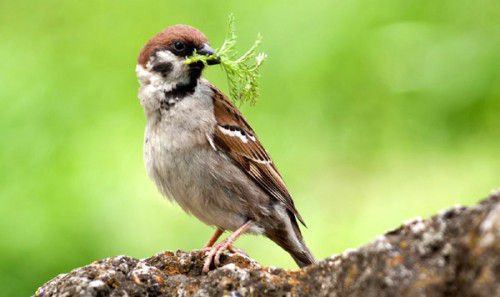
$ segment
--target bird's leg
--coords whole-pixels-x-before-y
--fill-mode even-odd
[[[232,253],[235,254],[237,253],[247,255],[243,250],[237,248],[232,245],[231,245],[227,247],[227,250]]]
[[[217,228],[212,236],[206,244],[203,249],[211,248],[215,244],[222,234],[223,234],[224,230],[220,228]]]
[[[211,246],[212,248],[213,246],[223,233],[226,230],[219,228],[217,228],[214,233],[210,239],[203,248],[202,250],[207,251],[205,250],[210,250]],[[227,250],[231,252],[232,253],[238,253],[246,255],[246,254],[244,251],[237,248],[231,245],[227,247]]]
[[[249,220],[243,225],[231,234],[226,240],[222,242],[214,257],[214,264],[219,267],[220,261],[220,256],[223,251],[227,249],[235,251],[232,245],[236,240],[238,238],[242,235],[250,228],[253,221]]]
[[[236,247],[232,244],[227,247],[227,251],[228,251],[233,254],[240,254],[248,257],[248,254],[243,250]]]
[[[246,232],[253,222],[253,221],[249,220],[244,224],[236,230],[225,240],[219,244],[215,245],[210,251],[205,261],[203,268],[203,272],[208,272],[210,268],[210,264],[214,261],[215,266],[218,266],[220,263],[220,254],[230,246],[232,245],[237,238]]]

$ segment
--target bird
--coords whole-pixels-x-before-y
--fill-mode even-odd
[[[224,93],[202,76],[205,67],[220,64],[220,60],[204,34],[197,29],[188,25],[179,24],[170,26],[155,35],[143,46],[137,59],[136,72],[139,83],[138,98],[144,110],[146,121],[144,141],[144,160],[147,173],[156,185],[162,195],[175,202],[185,211],[209,226],[215,227],[215,232],[204,247],[205,257],[202,272],[208,272],[213,267],[220,266],[221,252],[232,249],[232,244],[243,234],[264,235],[289,253],[300,268],[317,262],[303,240],[298,221],[306,226],[296,207],[280,173],[245,117]],[[206,64],[200,61],[190,64],[184,62],[195,52],[208,57]],[[218,239],[225,231],[232,232],[226,239],[217,244]]]

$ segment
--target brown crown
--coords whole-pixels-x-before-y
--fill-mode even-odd
[[[202,47],[204,43],[208,43],[208,40],[204,34],[195,28],[191,27],[191,26],[179,24],[180,25],[174,25],[167,28],[150,39],[147,43],[142,49],[138,58],[138,63],[144,66],[148,61],[151,54],[160,49],[168,47],[173,41],[182,41],[188,44],[191,44],[196,47]]]

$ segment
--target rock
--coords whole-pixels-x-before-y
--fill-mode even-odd
[[[107,258],[58,276],[37,289],[36,296],[257,296],[500,296],[500,193],[495,193],[475,207],[455,207],[426,220],[417,219],[385,234],[365,246],[329,257],[314,265],[295,271],[262,267],[258,263],[243,255],[224,253],[222,266],[206,274],[201,273],[204,257],[203,251],[183,252],[164,252],[143,260],[122,256]]]

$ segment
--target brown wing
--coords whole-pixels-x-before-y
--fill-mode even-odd
[[[239,111],[216,87],[212,86],[215,118],[217,122],[211,142],[215,148],[224,152],[248,175],[265,191],[270,195],[285,205],[289,211],[295,215],[301,223],[306,225],[297,210],[281,176],[275,166],[272,160],[263,147],[252,129]]]

